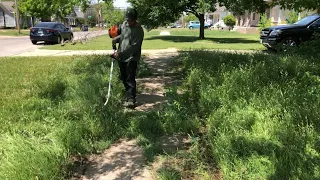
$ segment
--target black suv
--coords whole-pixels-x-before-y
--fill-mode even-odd
[[[260,41],[263,45],[269,49],[276,49],[279,45],[286,46],[296,46],[300,43],[304,41],[307,41],[311,39],[315,33],[320,33],[320,16],[319,14],[315,14],[304,18],[295,23],[291,25],[285,25],[275,26],[263,29],[260,36]]]

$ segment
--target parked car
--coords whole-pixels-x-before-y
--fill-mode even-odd
[[[260,41],[263,45],[269,49],[276,49],[280,44],[283,47],[293,46],[297,46],[302,42],[310,40],[313,37],[314,33],[320,33],[320,17],[319,13],[314,15],[308,16],[291,25],[287,25],[275,26],[263,29],[260,36]]]
[[[200,21],[189,21],[188,26],[189,29],[198,28],[200,28]],[[204,28],[208,28],[209,26],[206,22],[204,25]]]
[[[56,43],[60,44],[62,40],[72,40],[74,36],[71,30],[63,25],[63,24],[55,22],[41,22],[39,23],[30,29],[30,39],[33,44],[37,44],[37,42],[42,41],[43,41],[46,43]]]
[[[223,20],[219,20],[218,22],[214,23],[211,27],[211,28],[222,29],[227,29],[227,27],[224,22]]]
[[[80,30],[83,31],[88,31],[89,30],[88,25],[84,24],[83,23],[80,27]]]
[[[171,24],[166,27],[168,28],[181,28],[182,26],[180,24],[176,23],[175,24]]]

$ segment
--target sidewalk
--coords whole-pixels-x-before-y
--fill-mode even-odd
[[[25,52],[20,54],[14,55],[16,56],[24,56],[28,57],[33,56],[70,56],[79,55],[77,56],[84,55],[109,55],[113,53],[113,50],[83,50],[79,51],[69,50],[49,50],[37,49],[35,51],[29,52]],[[178,52],[178,50],[174,48],[167,48],[169,49],[151,50],[142,50],[142,54],[146,54],[165,53],[174,53]]]

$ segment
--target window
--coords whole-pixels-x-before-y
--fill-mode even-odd
[[[319,19],[313,23],[312,26],[318,28],[320,28],[320,19]]]
[[[63,24],[60,24],[60,26],[62,29],[63,30],[67,29],[66,28]]]
[[[36,25],[34,26],[37,27],[48,28],[52,28],[54,24],[52,23],[41,22]]]
[[[293,24],[297,25],[301,25],[304,26],[309,24],[310,23],[311,23],[317,19],[318,18],[320,17],[318,16],[308,16],[304,18]]]
[[[256,13],[253,13],[252,18],[252,20],[255,20],[256,18]]]

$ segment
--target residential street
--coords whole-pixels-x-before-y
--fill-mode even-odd
[[[45,45],[41,43],[38,43],[38,45],[33,45],[30,40],[28,36],[14,37],[0,36],[0,57],[7,56],[12,56],[26,53],[31,52],[37,52],[34,50],[36,50]],[[90,38],[105,34],[107,34],[107,33],[106,29],[105,31],[99,31],[79,32],[74,32],[74,34],[75,40],[79,40],[78,39],[83,37],[88,33],[89,33],[88,38]]]

